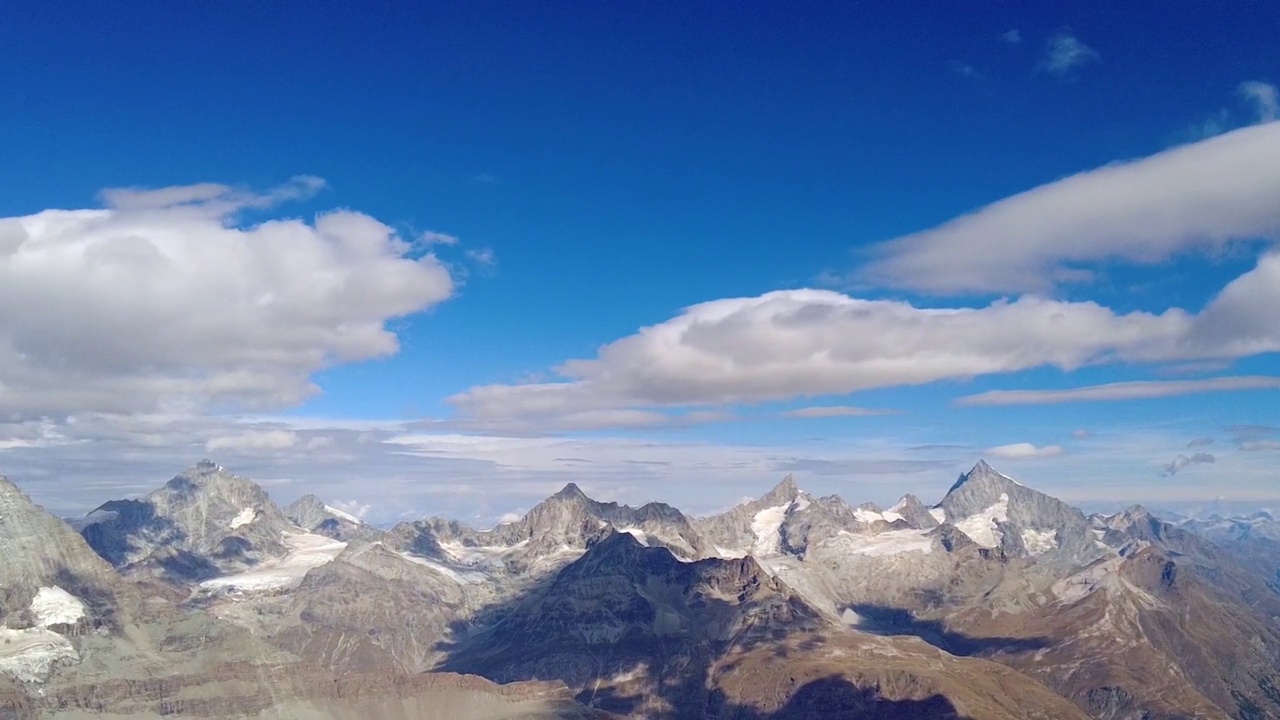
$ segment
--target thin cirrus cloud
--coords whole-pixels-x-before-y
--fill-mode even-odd
[[[312,196],[325,185],[319,178],[301,176],[262,194],[213,183],[148,190],[132,188],[102,191],[106,209],[48,210],[29,216],[0,218],[0,403],[0,415],[22,418],[93,412],[135,413],[235,407],[280,407],[298,403],[316,391],[311,375],[336,364],[387,356],[398,351],[398,339],[385,322],[434,306],[454,294],[454,281],[446,267],[432,254],[412,258],[412,247],[391,228],[368,215],[343,209],[321,214],[309,222],[295,219],[269,220],[247,227],[236,224],[239,212]]]
[[[880,416],[897,413],[892,410],[865,408],[848,406],[813,406],[809,407],[799,408],[781,413],[782,417],[791,418],[821,418],[844,417]]]
[[[893,239],[874,249],[870,262],[851,276],[856,282],[938,294],[1046,292],[1061,284],[1086,281],[1094,275],[1087,265],[1105,261],[1155,263],[1182,252],[1219,249],[1231,242],[1270,236],[1280,230],[1280,123],[1266,123],[1236,130],[1130,162],[1112,164],[1043,185],[999,201],[931,229]]]
[[[954,404],[962,406],[993,406],[1067,403],[1072,402],[1111,401],[1164,398],[1198,393],[1255,390],[1280,389],[1280,377],[1260,376],[1231,376],[1198,380],[1176,381],[1148,381],[1120,382],[1060,390],[1000,390],[965,396],[955,400]]]
[[[1274,85],[1261,81],[1254,80],[1242,82],[1238,89],[1240,93],[1255,106],[1259,122],[1271,122],[1280,118],[1280,90]]]
[[[1062,79],[1074,78],[1075,70],[1085,66],[1100,63],[1102,59],[1098,52],[1071,34],[1064,31],[1051,36],[1048,41],[1042,67],[1048,72]]]
[[[1063,449],[1060,445],[1037,446],[1025,442],[999,446],[987,449],[984,454],[995,458],[1017,460],[1050,458],[1063,454]]]

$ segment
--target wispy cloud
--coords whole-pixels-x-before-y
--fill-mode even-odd
[[[436,231],[425,231],[420,234],[419,239],[422,244],[428,246],[455,246],[459,244],[459,240],[456,236]]]
[[[788,418],[821,418],[867,416],[878,416],[892,414],[897,414],[895,410],[874,409],[846,406],[812,406],[785,411],[781,415]]]
[[[1180,454],[1175,457],[1171,462],[1164,466],[1163,474],[1167,476],[1171,476],[1192,465],[1216,463],[1216,459],[1214,455],[1201,452],[1188,456]]]
[[[1049,72],[1062,79],[1072,78],[1076,69],[1101,62],[1100,54],[1074,36],[1065,31],[1060,31],[1048,40],[1043,66]]]
[[[1089,401],[1109,401],[1162,398],[1198,393],[1274,389],[1280,388],[1280,377],[1260,376],[1234,376],[1198,380],[1176,381],[1142,381],[1113,383],[1062,390],[999,390],[961,397],[955,400],[954,404],[962,406],[1049,404]]]
[[[1259,122],[1271,122],[1280,118],[1280,92],[1274,84],[1254,80],[1242,82],[1238,88],[1241,95],[1255,107]]]
[[[1010,44],[1019,44],[1023,41],[1019,30],[1015,28],[1008,31],[1000,35],[1000,39],[1004,42]]]
[[[950,60],[947,65],[953,73],[961,77],[977,80],[983,79],[982,73],[975,67],[971,64],[956,60]]]
[[[491,268],[497,265],[497,261],[496,254],[493,249],[486,247],[484,248],[474,249],[466,251],[466,256],[477,265],[486,268]]]
[[[1195,438],[1188,442],[1187,448],[1190,449],[1209,446],[1215,443],[1214,438],[1210,437],[1202,437],[1200,438]]]
[[[1023,442],[999,446],[987,449],[984,454],[995,458],[1020,460],[1025,459],[1041,459],[1053,457],[1063,454],[1064,450],[1060,445],[1051,445],[1038,447],[1030,443]]]

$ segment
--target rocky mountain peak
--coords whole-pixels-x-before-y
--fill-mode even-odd
[[[794,479],[793,475],[789,474],[760,499],[760,502],[770,506],[774,506],[788,503],[793,501],[800,495],[800,491]]]
[[[911,527],[919,529],[928,529],[938,526],[939,522],[929,511],[927,507],[913,494],[906,494],[888,511],[901,516]]]
[[[980,459],[970,471],[963,473],[949,489],[948,494],[955,492],[963,487],[975,485],[997,487],[1005,487],[1009,485],[1019,485],[1016,481],[996,470],[983,459]]]
[[[571,482],[548,499],[566,501],[582,501],[589,500],[588,496],[583,492],[579,486]]]

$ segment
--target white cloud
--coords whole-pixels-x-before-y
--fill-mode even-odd
[[[363,520],[367,517],[372,509],[372,505],[355,500],[347,500],[345,501],[332,501],[327,503],[332,507],[355,517],[358,519]]]
[[[1010,44],[1019,44],[1022,42],[1022,38],[1018,29],[1011,29],[1000,36],[1003,41]]]
[[[409,246],[390,228],[365,214],[344,210],[321,214],[311,222],[293,219],[273,220],[244,228],[234,223],[237,211],[308,196],[324,182],[306,176],[262,195],[213,184],[149,190],[103,191],[109,210],[48,210],[29,216],[0,219],[0,416],[36,417],[93,411],[134,412],[237,406],[280,406],[298,402],[315,391],[310,375],[335,364],[390,355],[398,350],[397,337],[385,327],[386,320],[418,312],[451,296],[454,282],[435,257],[408,258]]]
[[[1280,388],[1280,377],[1258,376],[1231,376],[1198,380],[1176,381],[1140,381],[1112,383],[1061,390],[997,390],[958,398],[954,404],[964,406],[1046,404],[1087,401],[1107,401],[1164,398],[1198,393],[1272,389]]]
[[[1081,428],[1076,430],[1071,433],[1071,436],[1076,439],[1081,439],[1081,440],[1090,438],[1093,434],[1091,432],[1085,429]]]
[[[435,231],[426,231],[420,234],[419,239],[422,244],[429,246],[433,245],[450,246],[455,246],[459,244],[459,239],[455,236]]]
[[[507,524],[516,522],[523,517],[523,513],[513,511],[501,515],[498,519],[499,524]]]
[[[1260,81],[1244,81],[1239,86],[1239,92],[1255,106],[1259,122],[1271,122],[1280,118],[1280,92],[1275,85]]]
[[[1038,447],[1029,443],[1016,443],[990,448],[984,454],[991,457],[1006,459],[1040,459],[1058,456],[1064,452],[1061,446],[1053,445]]]
[[[298,436],[296,432],[285,430],[249,430],[237,434],[221,436],[212,438],[205,443],[206,451],[213,453],[223,450],[262,450],[273,451],[295,447],[298,443]],[[309,441],[308,446],[315,450],[314,445]]]
[[[480,249],[474,249],[466,251],[466,256],[473,262],[482,267],[491,267],[495,266],[497,262],[495,252],[490,248],[482,248]]]
[[[1280,122],[1240,129],[1131,162],[1117,163],[1062,179],[999,201],[934,228],[888,241],[876,250],[876,257],[855,276],[860,282],[944,294],[972,292],[1045,292],[1057,285],[1091,279],[1089,264],[1104,261],[1155,263],[1185,251],[1220,249],[1230,242],[1272,236],[1280,229]]]
[[[1179,454],[1169,463],[1164,466],[1163,474],[1167,476],[1171,476],[1192,465],[1203,464],[1211,464],[1216,462],[1215,456],[1209,453],[1199,452],[1189,456]]]
[[[664,408],[748,403],[844,394],[867,389],[920,384],[1050,366],[1069,371],[1085,366],[1120,362],[1134,364],[1229,358],[1280,351],[1280,319],[1266,308],[1280,307],[1280,253],[1262,258],[1257,267],[1229,284],[1198,316],[1174,308],[1159,314],[1136,312],[1121,315],[1095,303],[1055,301],[1029,296],[976,308],[923,309],[904,302],[860,299],[825,290],[793,290],[709,302],[687,308],[678,316],[601,347],[595,358],[571,360],[554,369],[563,380],[474,387],[449,399],[466,423],[551,423],[584,413],[607,420],[611,413],[659,424]],[[1118,384],[1065,391],[997,391],[961,399],[958,404],[1019,404],[1089,399],[1156,397],[1205,391],[1274,387],[1280,378],[1248,377]]]
[[[1049,72],[1061,78],[1069,78],[1077,68],[1101,62],[1101,57],[1097,51],[1082,42],[1077,38],[1065,32],[1061,32],[1051,37],[1048,42],[1043,67]]]
[[[879,409],[874,409],[846,406],[813,406],[784,411],[781,416],[791,418],[821,418],[840,417],[873,416],[891,414],[895,411]]]

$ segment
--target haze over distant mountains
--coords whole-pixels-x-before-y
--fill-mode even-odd
[[[1278,717],[1280,708],[1280,522],[1268,513],[1167,522],[1137,506],[1113,515],[1087,515],[979,461],[933,504],[909,494],[889,508],[811,496],[787,476],[768,494],[711,517],[692,517],[658,501],[635,507],[592,499],[572,483],[514,521],[484,531],[439,517],[378,529],[309,495],[281,509],[257,484],[204,460],[140,498],[114,501],[69,522],[47,515],[10,482],[0,479],[0,717],[331,717],[1016,718],[1130,720]]]

